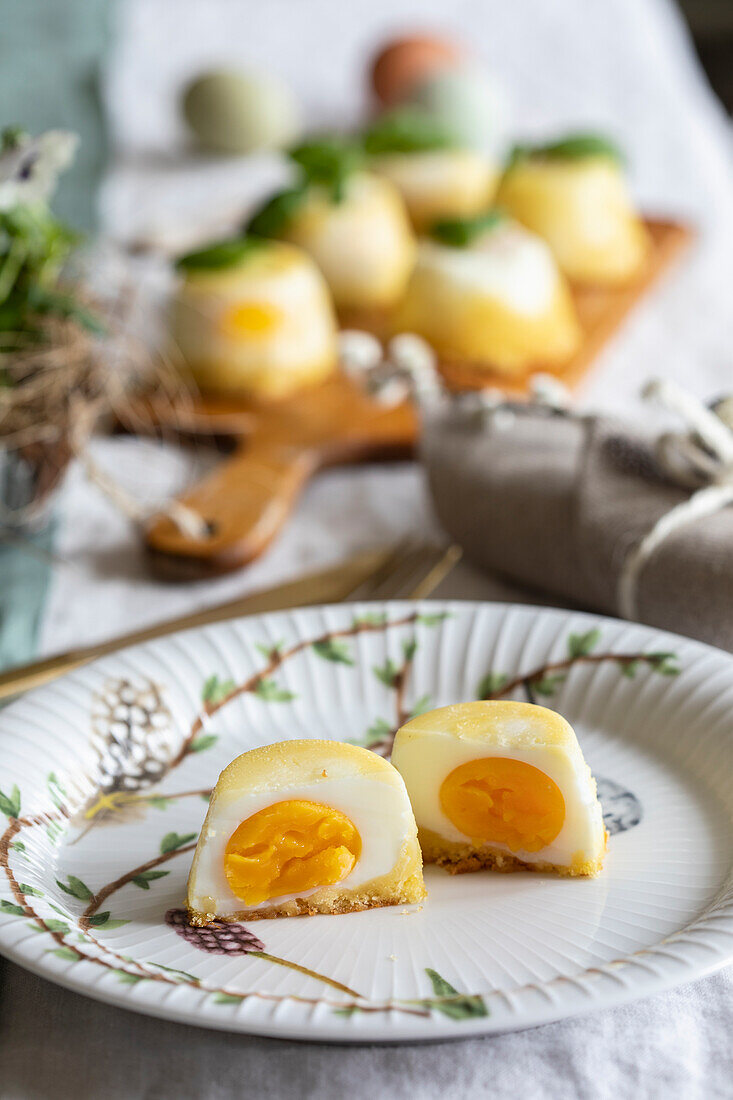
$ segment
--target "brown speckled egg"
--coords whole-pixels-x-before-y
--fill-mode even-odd
[[[406,98],[414,86],[438,71],[457,67],[462,61],[462,51],[453,43],[440,37],[422,36],[408,36],[388,42],[376,55],[372,64],[371,73],[372,86],[379,100],[386,105],[392,105]]]

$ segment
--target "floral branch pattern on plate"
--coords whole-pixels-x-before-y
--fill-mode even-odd
[[[236,1005],[252,997],[329,1005],[340,1015],[394,1011],[427,1017],[434,1011],[454,1020],[485,1016],[489,1012],[482,996],[459,992],[432,968],[424,969],[434,995],[374,1003],[343,983],[291,960],[266,952],[264,942],[241,925],[218,922],[203,930],[189,926],[184,909],[170,909],[164,923],[188,944],[208,953],[249,956],[299,972],[329,987],[348,1001],[210,987],[189,971],[120,954],[97,937],[130,922],[115,918],[107,906],[119,891],[128,888],[147,892],[170,873],[167,863],[194,850],[197,834],[171,831],[162,836],[157,853],[95,889],[78,877],[68,873],[55,881],[63,908],[18,876],[27,854],[25,834],[42,828],[53,845],[71,834],[70,844],[80,843],[92,828],[122,823],[189,798],[209,799],[210,787],[162,792],[160,785],[186,758],[212,749],[218,743],[208,720],[237,698],[248,693],[267,705],[286,706],[297,698],[279,676],[285,664],[308,652],[319,660],[350,668],[357,661],[351,643],[359,633],[407,631],[399,640],[399,658],[388,657],[372,671],[391,701],[391,717],[377,717],[358,743],[388,757],[396,730],[406,721],[431,707],[429,694],[410,699],[410,682],[420,643],[420,629],[438,626],[450,612],[427,613],[417,610],[390,620],[386,614],[363,614],[349,626],[289,645],[284,641],[257,647],[264,661],[260,669],[239,684],[212,671],[202,684],[200,709],[183,738],[177,735],[162,687],[149,681],[136,685],[129,677],[110,681],[93,701],[91,723],[98,764],[90,779],[91,794],[75,805],[55,771],[47,775],[48,809],[26,817],[22,812],[22,795],[17,785],[0,794],[0,811],[9,821],[0,839],[0,865],[4,870],[11,896],[0,900],[0,914],[29,921],[29,926],[54,942],[48,951],[68,963],[90,962],[107,969],[118,981],[131,985],[146,981],[170,985],[188,984],[210,995],[218,1005]],[[674,653],[664,651],[621,653],[600,650],[601,632],[595,628],[567,637],[565,657],[519,673],[487,670],[476,687],[478,699],[508,698],[520,691],[529,702],[553,700],[577,665],[609,663],[630,679],[643,671],[674,677],[680,670]],[[634,827],[641,819],[641,808],[635,796],[610,779],[599,781],[610,834]]]

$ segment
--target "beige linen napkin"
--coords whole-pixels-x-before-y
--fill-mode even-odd
[[[661,517],[691,494],[666,480],[656,464],[651,439],[645,439],[604,418],[553,414],[534,405],[507,416],[506,408],[484,416],[455,403],[434,408],[426,418],[421,450],[438,519],[474,563],[552,595],[607,614],[619,615],[618,584],[624,561]],[[733,650],[733,508],[729,507],[675,531],[656,549],[640,573],[636,601],[640,621]]]

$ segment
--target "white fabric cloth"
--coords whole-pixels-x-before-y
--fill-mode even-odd
[[[273,158],[229,162],[189,156],[175,110],[177,87],[188,74],[222,60],[274,71],[292,84],[313,121],[350,121],[364,105],[363,62],[376,42],[392,31],[410,27],[447,27],[469,42],[502,83],[512,106],[511,133],[528,136],[596,126],[616,135],[628,152],[637,193],[646,210],[686,217],[700,229],[700,240],[685,264],[647,299],[600,358],[583,394],[586,404],[626,413],[638,411],[636,394],[649,374],[665,374],[706,399],[731,388],[730,286],[733,282],[733,194],[729,123],[705,82],[679,17],[667,0],[525,0],[495,5],[476,0],[370,0],[369,4],[329,0],[124,0],[118,10],[118,33],[105,87],[116,158],[104,191],[104,213],[110,231],[128,238],[232,210],[282,174]],[[9,1100],[50,1097],[234,1097],[244,1091],[281,1097],[403,1097],[484,1096],[513,1099],[656,1097],[710,1098],[731,1096],[732,970],[634,1006],[488,1040],[395,1049],[310,1047],[193,1030],[128,1014],[72,995],[7,966],[1,1095]],[[214,602],[338,558],[359,547],[434,529],[419,470],[407,465],[328,471],[309,487],[285,533],[262,560],[243,573],[192,586],[157,584],[148,577],[136,534],[75,470],[64,493],[58,552],[72,564],[57,567],[41,639],[44,652],[63,649]],[[180,482],[188,461],[167,451],[151,462],[150,444],[108,439],[95,452],[133,489],[160,495]],[[442,594],[470,598],[517,598],[503,586],[464,568],[443,585]]]

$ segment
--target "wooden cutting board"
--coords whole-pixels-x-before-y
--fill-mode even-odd
[[[332,464],[410,457],[417,433],[416,412],[410,403],[387,408],[366,395],[357,384],[340,374],[319,386],[273,404],[246,407],[221,398],[200,397],[176,419],[175,429],[191,434],[226,436],[235,444],[233,450],[211,473],[180,499],[205,519],[210,531],[204,539],[193,539],[181,532],[168,517],[157,518],[147,529],[146,539],[156,573],[172,578],[193,578],[232,570],[258,557],[286,522],[304,485],[317,470]],[[164,418],[153,405],[152,414],[160,423]]]
[[[344,376],[340,374],[319,387],[275,403],[253,407],[226,398],[198,397],[182,408],[148,406],[154,420],[163,426],[190,434],[226,436],[233,449],[214,471],[180,499],[207,520],[208,535],[197,539],[184,535],[166,516],[153,520],[145,534],[155,572],[174,579],[196,578],[241,567],[261,554],[286,522],[304,485],[315,472],[327,465],[410,456],[417,436],[417,416],[410,404],[385,409]],[[584,377],[599,351],[620,326],[626,315],[690,241],[692,231],[676,223],[648,219],[653,246],[647,266],[635,284],[620,289],[578,288],[573,292],[585,338],[580,351],[563,368],[552,371],[572,388]],[[495,386],[515,396],[527,393],[529,376],[514,382],[464,363],[441,363],[446,384],[455,391]]]

